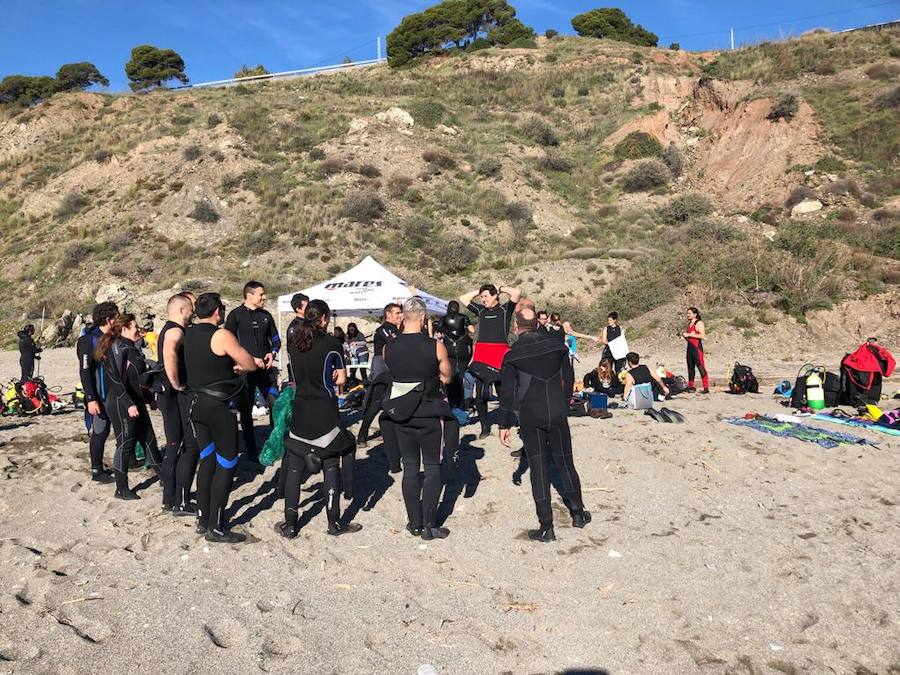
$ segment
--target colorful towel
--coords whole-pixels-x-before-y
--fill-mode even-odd
[[[862,428],[883,433],[894,436],[900,436],[900,430],[887,428],[872,421],[860,418],[842,418],[820,413],[813,416],[814,419],[855,427]]]
[[[753,419],[737,418],[728,418],[723,420],[731,424],[748,427],[767,433],[782,437],[787,437],[815,443],[826,449],[830,449],[846,444],[872,444],[867,439],[794,422],[782,421],[771,417],[759,416]]]

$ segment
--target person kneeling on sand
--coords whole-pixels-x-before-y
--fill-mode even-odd
[[[640,356],[635,352],[629,352],[626,356],[626,361],[625,386],[622,399],[627,400],[630,393],[633,387],[640,384],[651,384],[655,400],[664,400],[670,393],[668,388],[662,381],[658,374],[652,371],[645,365],[640,364]]]
[[[571,437],[567,417],[574,384],[574,374],[566,346],[561,342],[548,339],[536,332],[538,326],[535,312],[529,308],[515,314],[515,329],[518,339],[504,358],[501,373],[500,406],[500,442],[507,447],[511,447],[511,429],[514,416],[518,417],[521,436],[530,467],[532,490],[540,528],[528,532],[529,539],[548,543],[555,540],[550,496],[549,459],[553,459],[560,477],[561,496],[572,517],[573,526],[581,528],[591,521],[591,514],[584,509],[580,480],[573,461]]]

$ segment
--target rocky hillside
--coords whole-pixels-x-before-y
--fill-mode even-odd
[[[453,295],[486,279],[519,283],[543,305],[561,309],[585,330],[614,308],[631,318],[686,300],[748,323],[735,328],[752,332],[758,320],[776,322],[787,313],[802,321],[808,312],[896,290],[900,265],[900,33],[817,34],[725,53],[684,53],[583,38],[540,40],[538,49],[492,49],[435,58],[398,69],[379,68],[229,88],[114,96],[87,93],[59,95],[30,109],[0,109],[0,274],[8,292],[2,318],[8,323],[90,307],[100,287],[125,286],[132,293],[162,298],[171,288],[220,289],[233,296],[250,276],[268,283],[271,294],[316,282],[370,254],[433,293]]]

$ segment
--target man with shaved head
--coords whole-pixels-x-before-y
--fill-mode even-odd
[[[567,347],[561,342],[547,339],[536,332],[538,324],[534,308],[524,307],[515,314],[515,331],[518,338],[504,358],[501,373],[500,404],[500,441],[507,447],[511,447],[511,429],[514,416],[518,417],[519,429],[530,468],[531,483],[540,529],[528,531],[529,539],[547,543],[555,540],[549,478],[549,458],[553,459],[560,477],[559,486],[561,495],[571,514],[573,526],[581,528],[591,521],[591,515],[584,508],[579,477],[573,463],[571,438],[567,417],[574,384],[574,374]]]
[[[185,392],[186,371],[183,350],[183,339],[194,313],[194,302],[185,294],[176,294],[169,299],[167,306],[167,321],[160,332],[157,343],[158,353],[164,366],[164,372],[160,378],[160,390],[157,394],[157,404],[163,418],[166,443],[160,476],[163,487],[163,509],[177,516],[187,517],[196,515],[196,509],[191,505],[189,497],[199,455],[199,451],[190,418],[191,397]]]

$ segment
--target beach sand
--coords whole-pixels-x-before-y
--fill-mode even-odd
[[[231,501],[230,520],[251,542],[241,546],[211,546],[193,532],[193,522],[161,513],[161,490],[149,471],[134,471],[132,480],[143,485],[141,502],[116,502],[112,486],[90,483],[82,411],[29,419],[5,417],[0,425],[0,672],[33,673],[413,673],[426,662],[442,673],[535,673],[608,671],[612,673],[900,673],[900,506],[900,438],[815,421],[816,426],[855,434],[877,443],[828,449],[731,425],[722,419],[757,412],[786,412],[765,389],[759,396],[683,395],[668,404],[688,418],[684,425],[655,423],[638,411],[614,411],[612,420],[571,419],[576,461],[593,523],[576,530],[554,492],[557,542],[545,545],[526,541],[525,530],[537,526],[527,473],[520,487],[510,480],[517,463],[495,438],[476,440],[477,426],[464,427],[463,449],[442,501],[450,538],[426,543],[407,534],[398,476],[390,476],[378,442],[357,452],[359,485],[351,510],[364,529],[356,536],[328,537],[317,477],[304,486],[301,536],[289,542],[273,531],[284,504],[274,499],[273,466],[258,474],[242,462]],[[71,392],[76,376],[73,349],[48,352],[41,365],[49,383]],[[771,363],[758,369],[792,379],[798,364]],[[17,370],[17,353],[0,354],[0,373],[8,377]]]

